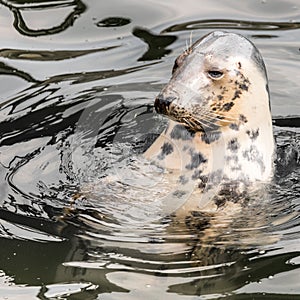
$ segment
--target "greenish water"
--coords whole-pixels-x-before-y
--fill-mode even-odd
[[[231,225],[219,231],[211,240],[202,241],[201,230],[188,230],[179,224],[170,230],[167,223],[158,221],[156,201],[145,202],[131,194],[124,194],[122,199],[112,197],[111,191],[94,186],[96,195],[81,196],[74,202],[74,197],[80,188],[99,181],[105,174],[112,173],[125,181],[134,174],[130,162],[138,157],[134,154],[144,147],[146,136],[158,134],[166,122],[153,113],[153,100],[170,76],[174,60],[190,42],[215,29],[224,29],[243,34],[255,43],[265,59],[270,82],[271,102],[277,146],[284,152],[299,146],[300,83],[300,4],[296,1],[249,1],[195,1],[100,1],[96,0],[76,1],[7,1],[0,1],[0,218],[0,299],[273,299],[300,299],[300,224],[299,220],[300,200],[299,166],[296,159],[278,171],[269,201],[255,204],[234,219]],[[144,185],[142,195],[147,194],[147,184],[156,185],[155,179]]]

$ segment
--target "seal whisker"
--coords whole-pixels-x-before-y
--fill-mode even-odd
[[[190,34],[190,41],[189,39],[190,43],[189,48],[191,48],[193,44],[193,40],[192,42],[193,38],[193,31],[191,31]]]
[[[222,120],[224,122],[229,122],[229,123],[238,121],[240,117],[240,114],[231,113],[230,115],[230,113],[222,114],[217,114],[219,113],[208,111],[210,112],[206,112],[212,116],[215,116],[218,120]]]
[[[220,114],[216,111],[207,110],[207,112],[213,115],[221,116],[222,117],[226,117],[224,116],[229,117],[227,116],[234,118],[238,117],[239,115],[239,113],[234,113],[226,112],[226,114]]]
[[[184,46],[183,51],[184,53],[188,53],[189,48],[187,39],[185,42],[185,48]]]
[[[186,43],[185,47],[186,47],[183,51],[185,52],[183,53],[189,54],[192,50],[193,41],[192,40],[193,31],[191,31],[190,34],[189,40],[186,40],[185,45]]]
[[[230,124],[239,120],[239,115],[237,114],[231,114],[231,116],[224,115],[218,114],[207,109],[200,107],[198,108],[197,109],[197,115],[189,113],[184,114],[181,119],[179,115],[175,115],[180,118],[183,122],[184,123],[194,128],[205,127],[209,129],[210,128],[215,128],[217,124],[216,125],[217,121],[223,120],[221,122],[226,123]],[[174,119],[176,120],[176,116]]]
[[[194,116],[189,116],[189,120],[192,120],[194,123],[199,124],[203,127],[208,128],[208,129],[211,128],[215,128],[215,126],[216,126],[214,122],[210,122],[212,121],[205,119],[207,118],[199,119]]]
[[[222,122],[232,123],[233,122],[238,120],[239,119],[239,115],[236,115],[236,117],[232,117],[225,115],[218,114],[211,112],[207,112],[207,116],[208,116],[217,120],[222,120]]]
[[[194,128],[205,126],[205,124],[199,120],[198,120],[191,116],[185,116],[187,117],[183,117],[182,120],[185,124],[189,125],[191,128],[196,129]]]
[[[189,118],[191,118],[195,121],[196,121],[201,124],[203,124],[208,127],[208,125],[206,124],[212,124],[209,127],[213,126],[214,128],[215,124],[216,118],[209,115],[207,110],[203,109],[200,111],[199,116],[201,116],[201,118],[197,117],[194,115],[189,115]]]
[[[202,109],[199,111],[198,109],[197,114],[198,116],[199,114],[199,117],[196,117],[194,114],[193,117],[199,119],[200,119],[200,117],[201,115],[201,119],[203,119],[207,121],[207,122],[214,123],[219,120],[222,116],[215,114],[211,113],[208,109]]]

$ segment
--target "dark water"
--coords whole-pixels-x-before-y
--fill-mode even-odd
[[[0,1],[0,70],[1,74],[0,115],[0,299],[300,299],[300,193],[298,153],[300,138],[300,74],[300,5],[297,0],[285,1],[274,0],[258,1],[176,1],[75,1],[7,1]],[[177,223],[170,228],[167,220],[161,220],[158,214],[160,197],[149,192],[164,176],[152,177],[159,172],[146,165],[143,176],[135,173],[134,166],[148,138],[160,132],[166,122],[153,113],[153,99],[169,78],[174,59],[190,42],[216,28],[226,29],[244,34],[256,44],[263,54],[269,74],[273,116],[279,154],[277,177],[270,190],[270,198],[251,203],[248,209],[212,231],[209,237],[203,237],[203,228]],[[125,185],[111,187],[110,182],[100,185],[101,180],[106,174],[134,188],[121,190]],[[84,196],[77,192],[86,189]]]

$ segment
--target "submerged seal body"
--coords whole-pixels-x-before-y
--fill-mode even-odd
[[[206,203],[212,201],[216,207],[224,206],[225,201],[238,202],[244,192],[259,184],[270,181],[273,174],[273,165],[274,143],[269,100],[268,81],[265,66],[261,55],[255,46],[246,38],[237,34],[220,31],[215,31],[205,36],[196,42],[187,50],[176,59],[169,83],[164,87],[155,100],[155,108],[157,112],[166,116],[170,119],[168,126],[144,154],[146,158],[153,160],[167,169],[180,170],[181,174],[178,181],[178,190],[191,182],[195,183],[196,195],[184,204],[184,210],[200,210],[199,199],[206,195]]]

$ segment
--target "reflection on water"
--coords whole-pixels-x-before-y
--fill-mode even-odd
[[[137,37],[142,39],[147,44],[149,48],[146,53],[142,54],[144,55],[137,60],[140,61],[145,61],[159,59],[165,56],[171,52],[172,51],[164,48],[168,47],[171,44],[176,40],[176,36],[166,35],[155,35],[144,29],[140,28],[134,28],[132,34]]]
[[[20,1],[6,0],[0,2],[7,7],[13,13],[14,17],[14,27],[19,33],[23,35],[35,37],[39,36],[52,34],[56,34],[65,30],[69,27],[73,25],[75,21],[86,9],[86,5],[82,1],[78,0],[45,1],[41,0],[37,1]],[[44,13],[51,14],[54,16],[58,13],[60,9],[63,9],[68,6],[69,12],[68,14],[60,24],[54,26],[50,22],[49,28],[37,29],[31,28],[27,23],[34,19],[40,18],[35,14]],[[29,13],[28,18],[24,18],[23,14]]]
[[[298,299],[300,294],[299,285],[299,234],[300,230],[299,209],[299,158],[298,67],[297,63],[299,23],[295,17],[295,4],[288,2],[254,3],[247,1],[235,9],[230,1],[209,3],[195,14],[195,8],[176,7],[176,2],[145,2],[142,10],[135,1],[128,0],[121,5],[115,6],[95,1],[2,1],[1,14],[12,21],[2,28],[4,46],[0,51],[0,74],[6,84],[1,85],[0,116],[0,249],[0,296],[10,299],[98,299],[139,299],[146,296],[156,299],[204,299],[262,299]],[[195,36],[200,36],[215,28],[229,28],[254,38],[266,59],[271,85],[274,128],[278,150],[276,178],[270,187],[268,198],[253,198],[240,213],[220,218],[196,213],[184,220],[174,220],[169,213],[163,214],[161,209],[163,196],[169,193],[171,174],[144,161],[140,155],[165,126],[165,121],[153,113],[153,99],[169,77],[174,59]],[[269,17],[272,10],[277,15],[282,11],[282,17]],[[17,44],[9,39],[17,32]],[[259,16],[260,21],[252,17],[255,10]],[[215,4],[222,10],[214,11]]]
[[[124,26],[130,23],[131,22],[130,19],[119,17],[108,17],[110,18],[106,18],[100,21],[96,24],[99,27],[115,27]]]

